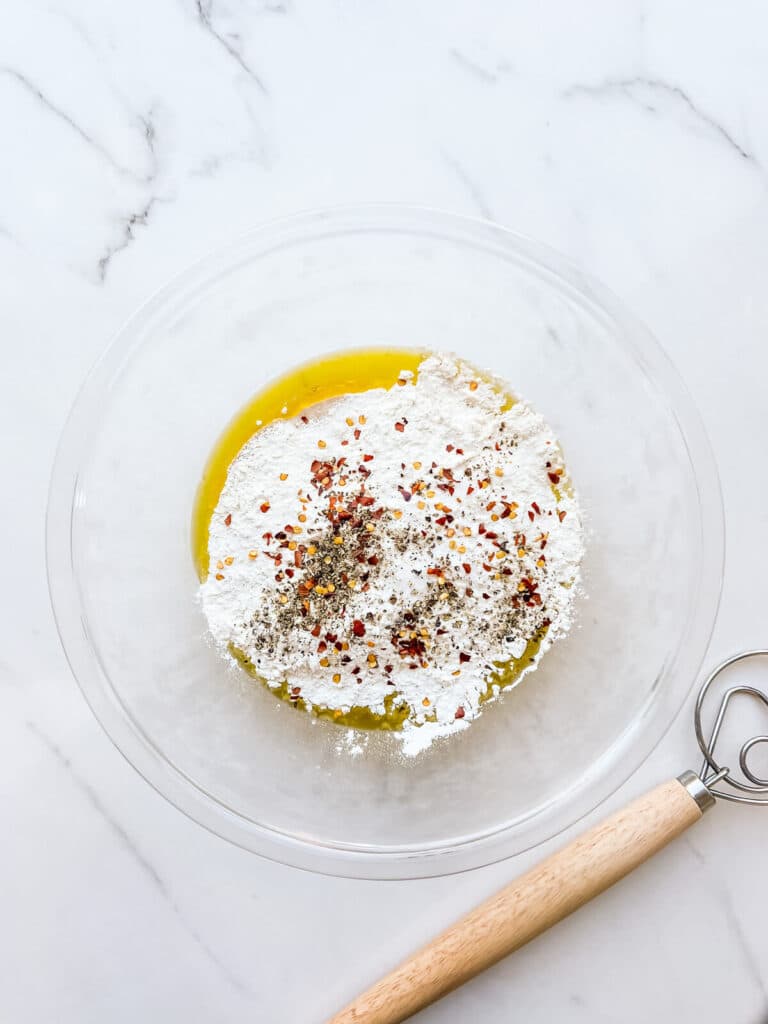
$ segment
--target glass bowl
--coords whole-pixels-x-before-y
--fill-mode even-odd
[[[247,849],[295,866],[349,876],[392,878],[434,875],[481,865],[525,849],[567,827],[619,786],[651,752],[687,696],[710,636],[720,592],[723,551],[721,499],[716,469],[699,417],[681,381],[655,341],[613,296],[547,249],[495,225],[419,208],[367,205],[306,214],[265,225],[184,273],[148,302],[121,331],[87,379],[65,428],[53,472],[48,513],[48,573],[55,616],[70,664],[90,706],[118,748],[157,790],[202,825]],[[345,740],[345,729],[295,710],[241,672],[227,667],[206,640],[190,546],[190,520],[196,488],[213,443],[232,416],[265,382],[298,364],[334,350],[379,346],[450,350],[504,378],[542,413],[556,430],[586,513],[589,545],[578,625],[521,685],[488,708],[471,727],[413,759],[402,759],[391,734],[369,733],[362,756]]]

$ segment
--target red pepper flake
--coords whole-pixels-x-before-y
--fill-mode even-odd
[[[497,441],[494,446],[496,451],[498,452],[501,450],[501,446],[499,442]]]
[[[457,447],[455,450],[457,455],[462,455],[464,454],[464,450],[460,448]]]
[[[446,444],[446,451],[449,452],[453,451],[454,450],[454,446],[452,444],[448,444],[447,446]]]
[[[463,719],[465,716],[465,711],[463,707],[459,706],[455,713],[455,719]]]
[[[484,524],[480,522],[478,529],[479,534],[481,534],[481,535],[486,533],[486,528]]]
[[[309,419],[306,415],[302,415],[300,418],[302,423],[306,424],[305,425],[309,423]]]
[[[469,495],[474,492],[475,488],[471,485],[470,484],[467,488],[466,494]]]
[[[565,510],[558,510],[558,517],[561,522],[562,522],[565,517],[566,517],[567,513]]]
[[[355,439],[355,440],[359,440],[360,436],[361,436],[361,432],[359,428],[356,428],[353,435]]]
[[[540,507],[536,501],[532,502],[531,506],[535,513],[540,515],[541,511]]]
[[[374,455],[372,454],[364,454],[363,457],[363,461],[366,462],[372,461],[374,459]]]
[[[485,534],[485,538],[492,541],[498,539],[498,534],[492,531],[486,531]]]
[[[225,517],[224,522],[225,526],[229,527],[230,526],[232,521],[232,517],[231,513]]]
[[[412,497],[412,493],[406,489],[401,486],[398,486],[398,491],[399,489],[401,495],[406,502],[410,501]]]
[[[358,619],[353,620],[353,632],[356,637],[362,637],[365,635],[366,631],[364,623]]]
[[[324,653],[327,649],[327,643],[321,639],[317,646],[317,653]]]
[[[311,631],[311,635],[316,638],[319,637],[320,633],[320,627],[319,623],[315,625]]]
[[[491,571],[491,565],[484,563],[483,562],[482,566],[485,571]]]
[[[559,484],[561,475],[561,471],[550,471],[547,475],[552,484],[555,485]]]
[[[467,587],[465,591],[466,596],[468,597],[472,597],[473,595],[473,589],[469,587]]]
[[[486,511],[492,511],[496,504],[496,501],[492,501],[486,505]]]
[[[405,424],[399,421],[394,423],[394,428],[397,432],[403,433],[405,429]]]
[[[268,502],[263,502],[260,506],[260,510],[263,514],[264,513],[268,512],[270,508],[270,503]]]
[[[459,652],[459,659],[460,663],[468,663],[471,659],[470,655],[464,652]]]
[[[483,593],[482,595],[483,599],[490,599],[490,595],[486,593]]]
[[[531,522],[534,520],[534,513],[530,510],[528,510],[528,517]]]
[[[367,559],[367,563],[372,566],[376,566],[379,560],[377,555],[372,555]]]
[[[471,565],[468,563],[462,563],[462,566],[465,572],[465,573],[470,574],[471,572]]]

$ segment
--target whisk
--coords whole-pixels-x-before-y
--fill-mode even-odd
[[[768,693],[743,683],[725,689],[708,735],[703,723],[704,710],[717,679],[729,668],[748,659],[768,656],[768,650],[749,650],[730,657],[715,668],[702,684],[694,706],[694,730],[704,760],[699,773],[689,770],[661,784],[568,844],[479,906],[391,972],[334,1017],[328,1024],[398,1024],[548,929],[633,870],[702,817],[720,799],[747,804],[768,806],[768,781],[753,768],[755,748],[768,743],[768,735],[754,735],[742,744],[738,753],[739,779],[734,767],[720,765],[715,753],[728,710],[738,697],[762,703],[768,711]]]

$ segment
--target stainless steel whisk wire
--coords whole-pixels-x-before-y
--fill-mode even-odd
[[[742,652],[730,657],[717,666],[704,681],[697,696],[694,712],[694,722],[697,741],[704,759],[698,776],[712,796],[732,802],[768,806],[768,780],[759,776],[749,764],[750,752],[762,744],[768,744],[768,735],[762,734],[753,736],[742,743],[738,757],[739,767],[746,782],[735,778],[730,767],[720,765],[715,757],[715,750],[729,706],[735,697],[744,695],[761,702],[768,710],[768,693],[744,683],[730,686],[723,695],[708,739],[701,720],[706,699],[715,681],[731,666],[753,658],[762,657],[768,658],[768,649],[755,649]],[[732,788],[732,792],[719,788],[713,788],[721,783]]]

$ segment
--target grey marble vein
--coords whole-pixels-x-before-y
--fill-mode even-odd
[[[453,60],[463,69],[475,77],[491,84],[495,84],[498,80],[498,75],[490,71],[474,61],[457,48],[451,48],[450,53]]]
[[[80,20],[76,19],[69,11],[60,9],[49,9],[47,13],[54,17],[61,19],[67,24],[75,35],[79,37],[84,44],[91,50],[95,50],[95,45],[92,37]]]
[[[711,870],[706,857],[688,834],[682,838],[694,858],[705,871],[709,889],[719,894],[719,904],[722,909],[726,923],[733,939],[741,951],[742,959],[748,973],[764,1000],[766,1013],[768,1013],[768,988],[763,977],[763,972],[749,941],[744,932],[730,894],[722,878],[721,870]]]
[[[628,78],[616,78],[608,79],[596,84],[574,84],[561,93],[564,98],[587,96],[620,95],[639,105],[648,112],[655,114],[659,113],[658,107],[638,93],[644,90],[652,95],[660,95],[677,100],[692,114],[697,121],[707,127],[744,160],[757,163],[756,156],[737,140],[720,122],[697,105],[686,91],[679,86],[667,82],[661,79],[639,76]]]
[[[265,96],[269,95],[268,89],[254,69],[246,61],[231,39],[217,30],[213,23],[212,9],[214,0],[195,0],[198,19],[205,30],[219,45],[239,66],[248,76]]]
[[[20,246],[20,242],[14,233],[8,228],[4,224],[0,223],[0,238],[7,240],[17,246]],[[2,670],[2,666],[0,663],[0,673]]]
[[[47,97],[36,84],[20,71],[3,65],[0,69],[0,75],[10,77],[20,85],[32,96],[51,114],[63,122],[87,145],[95,150],[111,164],[119,172],[124,173],[124,168],[116,164],[111,154],[95,139],[90,135],[68,114]]]
[[[233,988],[242,993],[252,995],[252,990],[230,971],[205,942],[197,931],[187,923],[161,875],[141,851],[127,831],[110,812],[91,785],[77,772],[69,758],[52,738],[45,733],[36,723],[28,720],[26,726],[29,732],[36,737],[67,774],[74,785],[98,815],[102,817],[118,840],[122,848],[130,855],[146,877],[165,901],[185,932],[194,942],[203,954]]]
[[[156,143],[156,129],[154,119],[154,112],[151,108],[146,115],[140,114],[138,118],[141,125],[146,146],[149,156],[150,163],[149,164],[150,168],[145,180],[148,185],[154,182],[157,176],[159,167]]]
[[[270,167],[269,158],[264,149],[255,146],[250,148],[244,147],[240,152],[230,151],[211,154],[205,157],[198,163],[190,168],[188,173],[190,178],[200,178],[212,180],[221,172],[223,168],[239,164],[256,164],[265,169]]]
[[[149,148],[151,160],[151,169],[147,175],[138,174],[118,162],[109,151],[95,138],[87,132],[64,110],[52,101],[31,79],[16,69],[6,66],[0,66],[0,76],[8,77],[17,83],[43,107],[50,114],[62,122],[86,145],[101,156],[119,175],[147,184],[154,180],[157,168],[155,145],[155,130],[151,120],[152,112],[148,115],[139,117],[144,137]]]
[[[545,331],[554,346],[562,351],[563,348],[563,341],[558,331],[551,325],[546,325]]]
[[[97,275],[100,282],[104,282],[112,262],[115,256],[129,247],[136,237],[136,229],[140,227],[147,227],[149,216],[156,203],[160,201],[159,196],[153,195],[143,202],[139,209],[130,213],[121,222],[121,233],[118,241],[107,248],[97,262]]]
[[[472,179],[463,166],[456,158],[445,152],[441,152],[442,157],[447,166],[451,169],[467,191],[475,206],[482,217],[489,220],[493,220],[494,216],[482,190],[478,184]]]

